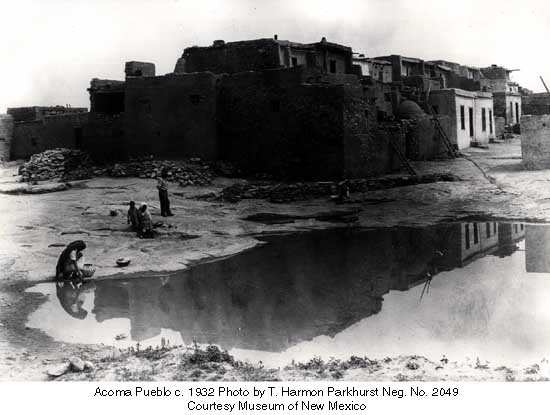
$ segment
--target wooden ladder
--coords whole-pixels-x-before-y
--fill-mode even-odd
[[[431,119],[437,130],[447,150],[448,155],[453,158],[458,157],[458,154],[453,145],[448,137],[439,121],[438,117],[430,103],[426,101],[426,105],[429,110],[431,117]]]
[[[405,155],[401,150],[398,145],[393,138],[394,137],[390,137],[390,142],[394,151],[395,151],[398,156],[400,160],[401,164],[410,175],[417,175],[416,171],[413,168],[409,162]]]
[[[431,90],[431,85],[429,85],[428,89],[425,94],[425,106],[428,110],[431,116],[432,123],[434,124],[447,150],[448,155],[452,158],[455,158],[459,156],[458,152],[455,149],[453,145],[440,123],[436,113],[430,103],[429,98]]]

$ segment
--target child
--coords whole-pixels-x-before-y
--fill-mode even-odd
[[[143,204],[139,210],[139,234],[138,232],[140,238],[154,238],[153,225],[151,215],[147,209],[147,205]]]
[[[135,206],[135,202],[134,201],[130,201],[129,203],[129,207],[127,215],[127,224],[131,224],[132,228],[135,232],[139,230],[139,219],[138,210]]]

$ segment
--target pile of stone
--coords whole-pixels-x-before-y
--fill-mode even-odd
[[[91,161],[88,155],[82,151],[63,148],[57,148],[32,155],[29,161],[22,165],[19,169],[19,173],[22,177],[22,181],[31,182],[61,178],[79,171],[78,175],[90,177],[90,173]]]
[[[334,194],[336,191],[336,182],[323,182],[291,183],[292,184],[281,183],[273,184],[258,182],[252,183],[238,183],[223,189],[219,197],[223,201],[236,202],[242,199],[267,199],[275,203],[282,203],[294,201],[303,200]]]
[[[178,161],[168,161],[154,160],[149,158],[116,164],[106,172],[108,175],[114,177],[126,177],[155,178],[160,177],[162,171],[167,171],[167,181],[176,182],[183,186],[202,186],[210,184],[215,173],[210,163],[204,162],[199,159],[193,159]]]
[[[222,190],[217,199],[230,202],[237,202],[243,199],[266,199],[274,203],[284,203],[337,195],[341,182],[312,182],[284,183],[262,182],[236,183]],[[346,180],[346,184],[351,192],[363,192],[377,190],[442,181],[455,181],[460,180],[455,176],[448,173],[429,174],[405,176],[395,176],[379,178]]]

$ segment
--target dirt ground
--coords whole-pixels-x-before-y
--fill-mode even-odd
[[[296,232],[351,225],[302,218],[292,223],[268,225],[242,220],[249,215],[267,213],[310,216],[348,210],[360,219],[352,226],[423,225],[452,220],[478,217],[529,222],[547,222],[550,218],[550,170],[526,171],[522,168],[520,142],[517,137],[502,144],[492,144],[489,149],[468,149],[462,159],[412,163],[419,173],[449,172],[459,177],[461,181],[432,183],[352,194],[349,203],[338,205],[326,198],[284,204],[248,199],[233,203],[196,200],[195,196],[217,192],[240,179],[218,178],[208,187],[170,187],[171,201],[175,217],[161,218],[154,180],[133,178],[98,178],[72,183],[71,189],[39,194],[8,194],[18,186],[15,163],[0,168],[0,204],[2,211],[0,228],[0,380],[47,380],[47,369],[64,362],[72,355],[93,362],[95,368],[91,371],[66,374],[59,379],[179,379],[264,379],[424,380],[540,380],[550,376],[546,362],[532,362],[535,366],[512,368],[476,362],[431,362],[421,357],[393,357],[380,361],[321,362],[316,360],[273,371],[240,362],[200,362],[197,368],[188,358],[197,352],[178,348],[167,350],[152,358],[133,353],[121,353],[109,347],[67,344],[55,341],[38,330],[25,328],[26,317],[45,300],[40,294],[22,292],[34,283],[51,279],[62,245],[77,239],[87,240],[86,261],[97,265],[96,278],[113,278],[148,271],[167,272],[182,269],[196,263],[235,254],[258,244],[257,235],[276,232]],[[126,221],[127,202],[131,200],[150,205],[160,236],[152,240],[138,239],[128,228]],[[115,260],[121,257],[133,258],[129,267],[116,268]]]

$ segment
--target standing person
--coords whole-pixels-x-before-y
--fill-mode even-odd
[[[129,203],[129,207],[127,215],[127,223],[132,225],[132,229],[135,231],[139,231],[139,214],[138,210],[135,206],[135,202],[134,201],[130,201]]]
[[[140,238],[154,238],[152,219],[146,204],[142,204],[139,210],[139,232],[138,234]]]
[[[159,192],[159,196],[161,209],[161,214],[163,217],[170,216],[174,216],[170,209],[170,205],[168,195],[168,188],[166,179],[168,176],[166,169],[162,169],[161,176],[157,180],[157,188]]]
[[[64,249],[59,258],[56,267],[56,279],[81,279],[83,275],[82,271],[84,264],[84,257],[82,251],[86,248],[86,244],[81,239],[76,241],[72,242]]]

